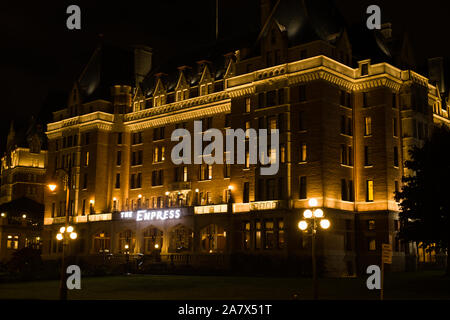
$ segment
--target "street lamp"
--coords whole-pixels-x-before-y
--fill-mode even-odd
[[[69,209],[70,187],[72,183],[71,175],[72,169],[72,161],[69,161],[69,166],[67,170],[63,168],[58,168],[55,170],[55,174],[58,170],[64,172],[64,188],[66,192],[65,219],[65,226],[60,228],[60,233],[56,235],[58,240],[63,240],[61,266],[61,273],[60,290],[59,294],[60,296],[60,300],[67,300],[66,272],[65,261],[65,247],[68,240],[65,235],[68,234],[71,239],[76,239],[77,235],[73,231],[73,227],[69,226]],[[51,192],[54,192],[57,188],[57,184],[53,183],[48,183],[48,187]],[[72,231],[68,231],[71,227]],[[65,232],[67,229],[67,233]]]
[[[129,245],[127,244],[124,245],[126,257],[126,273],[128,276],[129,272]]]
[[[60,228],[59,232],[56,236],[57,241],[62,241],[63,249],[61,277],[60,290],[60,299],[62,300],[66,300],[67,298],[67,286],[65,282],[66,273],[64,268],[65,266],[64,256],[65,246],[69,244],[69,240],[74,240],[77,238],[77,234],[72,226],[70,226],[64,227],[64,226]]]
[[[317,301],[318,295],[318,288],[316,260],[316,235],[318,228],[318,223],[321,228],[325,230],[329,228],[331,224],[329,220],[324,218],[324,214],[323,210],[319,208],[315,208],[318,204],[316,199],[313,198],[308,201],[308,203],[311,209],[307,209],[303,212],[303,216],[306,220],[301,220],[298,224],[298,228],[302,231],[307,233],[309,231],[312,238],[312,261],[313,283],[313,299]],[[312,222],[308,222],[308,220],[312,220]]]

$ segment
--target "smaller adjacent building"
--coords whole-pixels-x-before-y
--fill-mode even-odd
[[[33,200],[23,197],[0,205],[0,262],[6,262],[11,258],[13,253],[25,247],[33,247],[40,250],[41,244],[41,236],[44,213],[44,205]]]
[[[7,140],[6,151],[1,160],[0,205],[0,262],[5,262],[9,260],[13,252],[28,246],[40,248],[44,209],[44,190],[46,183],[47,152],[44,148],[46,139],[42,132],[42,127],[33,118],[25,127],[11,125]]]

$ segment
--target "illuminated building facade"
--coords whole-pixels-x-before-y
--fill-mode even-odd
[[[8,135],[6,152],[1,160],[0,213],[0,261],[5,262],[10,259],[13,253],[25,247],[40,248],[44,209],[44,191],[46,184],[47,151],[42,149],[45,145],[45,137],[39,125],[33,119],[25,134],[20,130],[16,131],[12,123]]]
[[[54,176],[58,168],[72,168],[69,212],[79,236],[72,249],[80,256],[94,256],[100,253],[122,254],[126,251],[151,256],[157,254],[163,261],[213,267],[234,268],[261,267],[261,260],[276,266],[296,269],[309,262],[310,240],[299,231],[297,225],[310,198],[316,198],[332,226],[318,237],[322,267],[329,275],[346,276],[362,272],[368,265],[379,263],[382,242],[393,244],[393,270],[405,269],[405,261],[412,248],[400,242],[396,236],[399,230],[398,210],[393,191],[399,190],[409,147],[422,142],[430,133],[435,123],[449,123],[448,107],[437,84],[408,68],[411,63],[407,43],[394,55],[404,58],[388,63],[373,52],[364,57],[345,29],[341,29],[335,20],[325,28],[316,28],[316,22],[326,10],[315,9],[315,1],[283,2],[272,8],[269,1],[261,1],[261,27],[256,46],[232,48],[188,63],[152,68],[148,59],[152,56],[149,49],[134,50],[134,82],[110,83],[110,98],[90,98],[83,84],[92,64],[100,54],[100,48],[73,89],[67,108],[54,113],[54,122],[48,124],[48,174]],[[171,151],[176,142],[170,140],[171,134],[176,128],[185,128],[193,134],[193,120],[201,120],[204,129],[249,128],[276,128],[280,130],[280,170],[273,176],[259,176],[259,165],[240,164],[228,165],[189,164],[175,166],[171,160]],[[45,206],[44,258],[58,258],[59,250],[55,236],[65,217],[65,191],[47,192]],[[386,42],[376,42],[378,52],[386,52],[391,35],[390,25],[385,25],[376,35]],[[296,21],[304,21],[303,25],[292,25]]]

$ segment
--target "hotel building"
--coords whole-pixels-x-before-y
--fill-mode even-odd
[[[104,57],[104,47],[99,47],[72,90],[67,107],[54,113],[54,121],[48,124],[48,176],[55,179],[60,187],[46,194],[43,258],[56,260],[61,255],[56,234],[65,221],[65,192],[62,187],[65,175],[71,174],[69,205],[70,220],[79,235],[71,244],[72,252],[87,259],[102,254],[122,255],[127,252],[153,257],[157,255],[162,261],[212,267],[250,269],[271,265],[275,268],[308,269],[310,261],[310,239],[296,227],[311,198],[315,198],[331,223],[330,229],[318,233],[318,253],[321,267],[327,275],[348,276],[363,272],[369,264],[379,264],[382,243],[391,243],[393,247],[393,263],[390,270],[405,270],[409,256],[416,250],[411,244],[401,243],[397,237],[400,226],[394,192],[401,188],[409,147],[422,144],[436,123],[449,124],[448,107],[439,83],[411,70],[411,51],[404,39],[400,51],[387,52],[393,40],[389,24],[372,34],[374,50],[365,55],[364,50],[371,47],[352,37],[335,19],[326,15],[332,8],[320,10],[314,1],[282,1],[274,7],[264,0],[261,4],[261,25],[255,46],[226,47],[222,53],[211,53],[196,60],[152,67],[150,48],[136,48],[128,53],[134,58],[133,81],[108,83],[109,99],[95,95],[102,70],[93,66]],[[173,164],[170,151],[179,142],[171,141],[171,133],[178,128],[185,128],[193,135],[194,120],[201,120],[204,132],[209,128],[221,129],[275,128],[280,130],[280,166],[277,175],[260,176],[260,165],[249,164],[247,153],[245,164]],[[324,18],[331,19],[324,29],[317,26]],[[293,26],[294,21],[304,21],[302,26]]]

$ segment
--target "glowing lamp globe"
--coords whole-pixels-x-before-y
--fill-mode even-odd
[[[313,214],[311,210],[307,209],[308,210],[305,210],[303,214],[304,218],[308,219],[312,217]]]
[[[315,198],[311,198],[308,202],[309,206],[312,207],[316,207],[318,204],[317,200]]]
[[[322,219],[320,222],[320,226],[324,229],[328,229],[330,226],[330,221],[327,219]]]
[[[314,210],[314,216],[317,218],[322,218],[324,215],[323,210],[319,209],[315,209],[317,210]]]
[[[308,226],[307,222],[302,220],[302,221],[299,222],[298,227],[300,230],[306,230]]]

